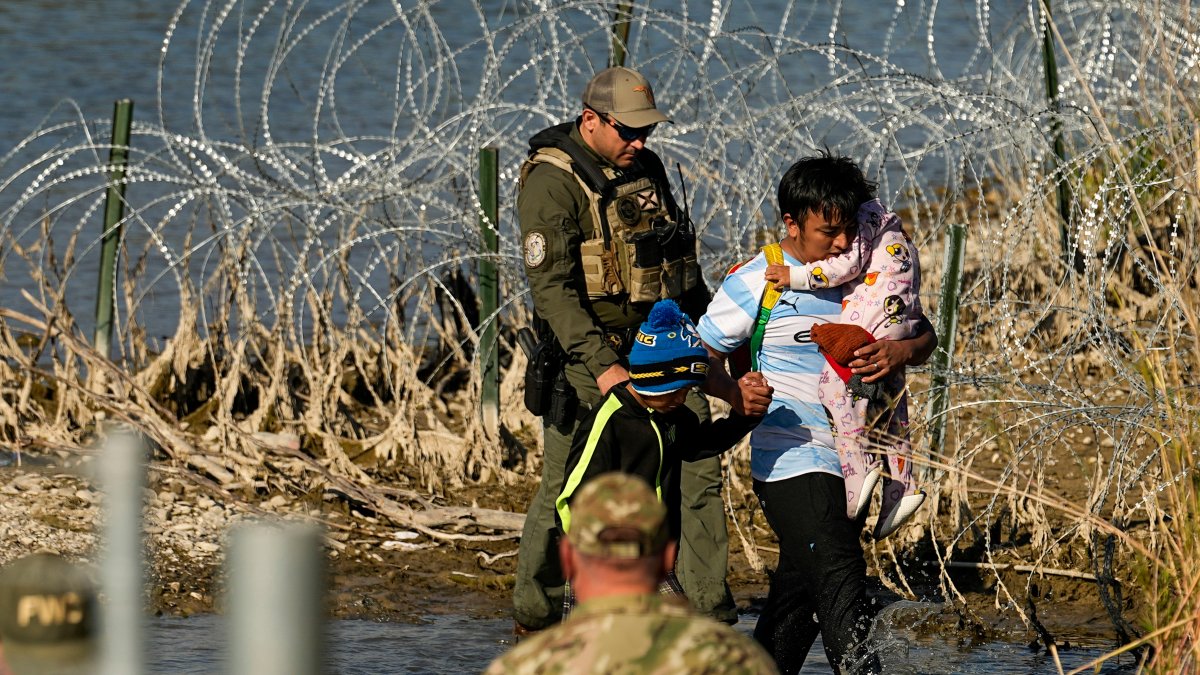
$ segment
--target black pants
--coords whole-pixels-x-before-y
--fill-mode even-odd
[[[843,479],[827,473],[811,473],[784,480],[768,482],[754,481],[754,488],[767,519],[780,541],[780,556],[754,636],[774,658],[783,675],[799,672],[818,633],[822,635],[826,655],[835,672],[874,673],[880,671],[876,656],[868,653],[865,643],[875,612],[866,597],[866,565],[859,539],[863,524],[846,518]]]

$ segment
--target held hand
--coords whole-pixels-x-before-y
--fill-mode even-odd
[[[629,372],[619,363],[614,363],[597,378],[597,383],[601,396],[605,396],[613,386],[629,379]]]
[[[786,290],[790,288],[790,268],[785,265],[779,265],[773,264],[768,266],[764,274],[765,279],[770,283],[773,283],[776,290]]]
[[[855,350],[854,354],[856,359],[849,363],[852,373],[862,375],[864,383],[872,383],[883,379],[895,370],[904,366],[912,356],[910,347],[905,340],[880,340]]]
[[[731,404],[736,413],[745,416],[762,416],[767,412],[772,399],[773,389],[767,382],[765,377],[759,372],[749,372],[737,380],[739,394]]]

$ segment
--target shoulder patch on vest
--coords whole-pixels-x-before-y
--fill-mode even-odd
[[[533,232],[526,236],[523,246],[524,258],[525,265],[530,268],[536,268],[545,261],[546,253],[546,241],[544,235],[538,232]]]

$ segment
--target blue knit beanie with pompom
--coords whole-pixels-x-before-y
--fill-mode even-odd
[[[633,389],[640,394],[653,396],[671,393],[683,387],[703,383],[708,373],[708,353],[698,333],[690,319],[682,313],[675,300],[659,300],[653,307],[637,334],[629,356],[629,370]]]

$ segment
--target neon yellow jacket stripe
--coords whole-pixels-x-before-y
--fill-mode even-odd
[[[615,396],[607,396],[596,416],[581,458],[565,481],[563,488],[555,503],[556,510],[564,531],[569,531],[571,518],[568,502],[578,489],[593,457],[600,438],[610,418],[624,404]],[[651,419],[651,425],[655,432],[658,443],[659,461],[655,484],[656,493],[659,500],[662,501],[662,468],[664,457],[664,448],[661,434],[656,423]]]

